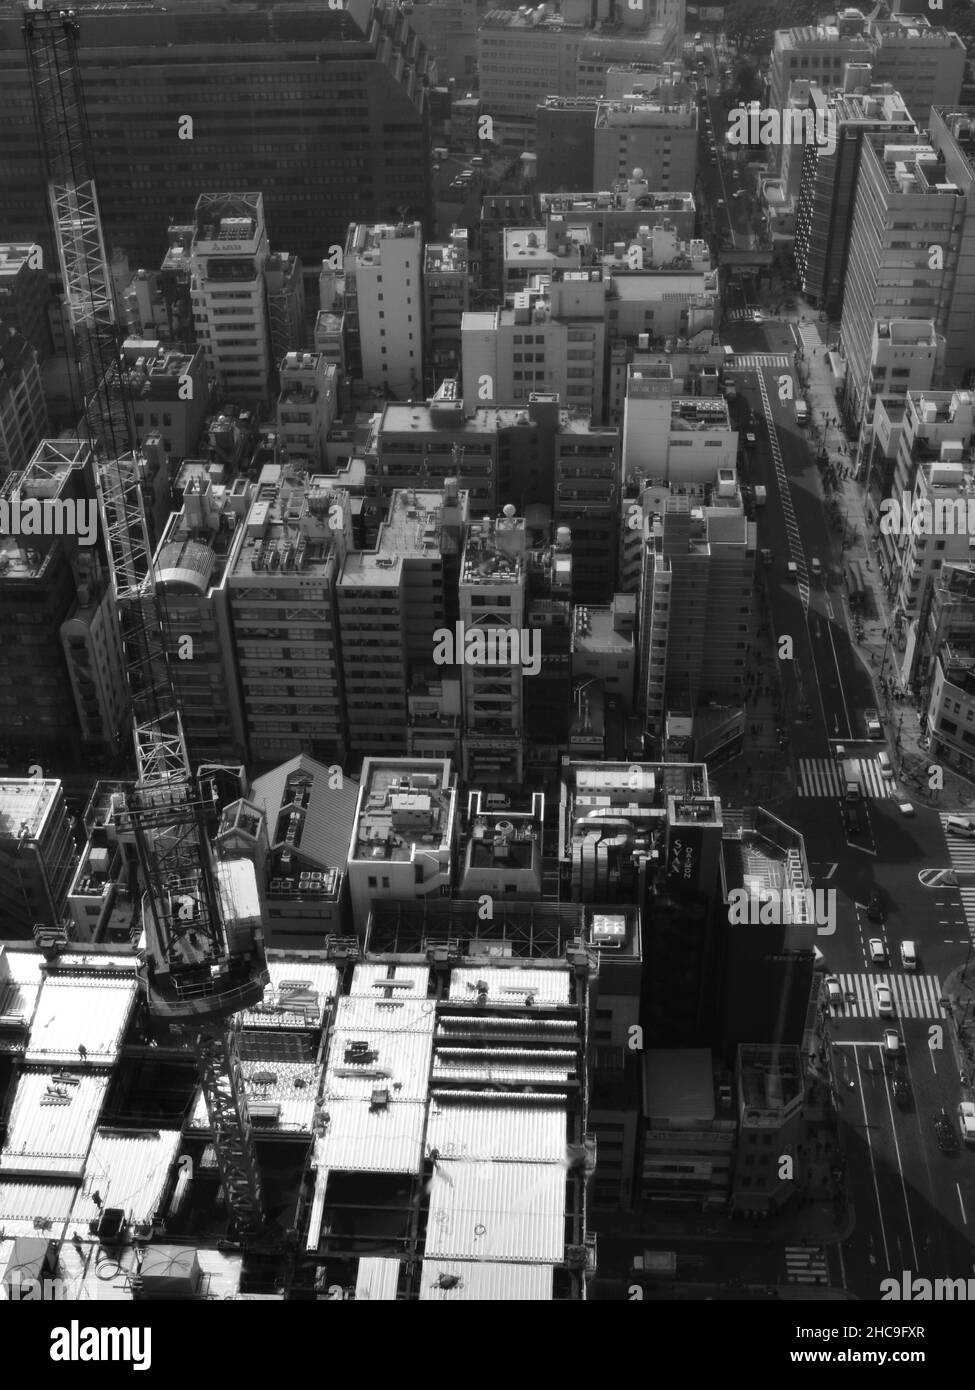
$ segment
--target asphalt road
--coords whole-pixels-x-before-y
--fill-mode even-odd
[[[969,933],[959,891],[956,887],[926,888],[918,880],[919,870],[948,866],[950,859],[936,809],[921,803],[907,819],[893,797],[866,799],[860,834],[847,833],[839,794],[797,795],[776,813],[803,833],[814,887],[836,890],[836,930],[818,940],[828,970],[858,991],[830,1013],[828,1026],[857,1228],[842,1252],[847,1287],[866,1300],[880,1298],[880,1279],[907,1271],[932,1278],[961,1278],[975,1272],[975,1151],[940,1152],[933,1117],[944,1108],[952,1116],[963,1093],[948,1021],[938,1005],[941,984],[967,957]],[[885,744],[867,740],[862,710],[877,703],[870,676],[858,656],[844,599],[841,552],[827,521],[816,462],[780,380],[791,377],[793,397],[799,393],[794,369],[756,368],[737,372],[739,391],[755,419],[756,446],[747,461],[749,482],[765,484],[769,502],[758,512],[759,546],[771,548],[774,563],[765,573],[775,633],[792,638],[792,660],[781,664],[793,755],[830,765],[840,740],[851,757],[874,758]],[[732,323],[723,334],[738,352],[794,352],[797,336],[789,323]],[[881,1039],[887,1025],[900,1031],[906,1052],[902,1074],[911,1082],[911,1109],[895,1106],[891,1075],[885,1070]],[[895,1019],[880,1018],[874,1006],[873,982],[890,979],[898,1005]],[[918,942],[918,974],[905,977],[898,950],[905,938]],[[879,888],[885,909],[882,923],[868,920],[866,908],[872,888]],[[867,941],[879,936],[891,965],[871,965]],[[811,569],[817,557],[824,575],[818,583]],[[800,569],[798,582],[787,573],[790,560]]]

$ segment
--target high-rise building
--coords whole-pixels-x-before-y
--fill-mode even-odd
[[[392,0],[350,0],[339,8],[323,4],[296,9],[283,3],[228,16],[200,0],[174,8],[157,5],[81,15],[80,60],[96,162],[96,179],[107,244],[124,247],[134,265],[158,265],[171,220],[194,202],[201,189],[254,187],[263,193],[269,225],[287,230],[290,249],[306,266],[316,265],[331,244],[342,245],[349,220],[389,219],[405,206],[412,217],[429,217],[429,90],[437,75],[403,8]],[[0,86],[7,96],[8,118],[0,131],[0,163],[3,167],[5,236],[43,242],[47,266],[58,264],[45,227],[45,198],[18,15],[0,18]]]
[[[49,314],[52,298],[49,278],[44,268],[42,247],[38,243],[16,244],[0,244],[0,320],[18,331],[37,350],[41,362],[54,351]]]
[[[423,234],[420,222],[372,225],[354,224],[349,228],[344,260],[346,307],[358,350],[361,379],[372,389],[385,390],[397,398],[410,398],[422,392],[423,338]]]
[[[463,525],[467,517],[468,498],[457,489],[456,480],[448,479],[442,491],[398,490],[393,495],[374,550],[347,554],[336,586],[342,650],[342,670],[350,747],[361,755],[377,749],[393,754],[406,752],[411,671],[435,677],[436,632],[455,614],[457,577]]]
[[[957,187],[965,199],[964,221],[959,229],[961,244],[954,265],[954,275],[951,287],[951,312],[942,330],[945,340],[945,369],[951,382],[963,384],[961,374],[972,370],[975,360],[972,345],[975,340],[975,115],[936,105],[931,111],[928,122],[928,134],[932,145],[943,162],[948,180]]]
[[[157,340],[126,339],[122,348],[122,355],[127,367],[125,382],[133,400],[133,413],[138,437],[143,440],[156,433],[160,437],[164,453],[172,464],[196,455],[206,418],[210,396],[205,355],[202,346],[186,353],[164,346]]]
[[[828,98],[820,88],[811,87],[809,101],[818,121],[835,120],[836,150],[812,145],[805,148],[795,222],[795,260],[803,296],[822,307],[831,319],[839,316],[842,306],[849,249],[849,233],[863,137],[869,131],[890,131],[909,140],[916,130],[900,93],[883,88],[872,88],[868,93],[846,92]]]
[[[76,599],[60,626],[60,638],[80,729],[81,743],[85,750],[101,756],[115,758],[128,752],[130,698],[117,604],[107,568],[93,550],[79,551],[75,556]]]
[[[292,466],[317,473],[323,470],[326,460],[326,438],[338,411],[338,367],[329,361],[323,352],[311,352],[289,352],[281,359],[279,369],[280,384],[276,419],[281,449]]]
[[[929,143],[899,144],[885,134],[866,134],[863,139],[851,229],[840,339],[845,358],[844,409],[857,431],[871,425],[875,395],[869,374],[875,321],[918,319],[932,322],[938,334],[958,340],[953,327],[957,317],[971,319],[971,296],[961,295],[956,309],[953,288],[956,278],[967,275],[975,247],[975,220],[968,214],[966,194],[950,178],[944,161]]]
[[[268,464],[262,471],[255,496],[243,525],[243,537],[226,580],[250,754],[255,763],[270,764],[304,751],[325,765],[344,762],[344,717],[335,590],[345,553],[351,548],[352,520],[348,496],[341,490],[321,486],[313,475],[301,480],[289,468]]]
[[[62,642],[62,624],[75,613],[88,573],[78,566],[78,556],[97,542],[98,520],[93,494],[92,455],[89,444],[78,440],[42,440],[25,469],[7,475],[0,489],[0,498],[11,519],[30,505],[41,515],[40,528],[22,532],[19,522],[0,536],[0,645],[5,657],[0,682],[0,722],[6,742],[23,754],[50,757],[54,752],[80,743],[82,724]],[[79,637],[84,647],[81,665],[108,659],[108,652],[90,646],[94,633]],[[44,502],[50,503],[50,522],[44,522]],[[72,521],[85,522],[85,536]]]
[[[425,353],[433,371],[435,386],[446,376],[455,377],[460,366],[462,316],[470,307],[472,273],[469,257],[468,232],[463,228],[453,228],[448,242],[426,245],[424,256],[423,285],[423,325]]]
[[[12,471],[24,468],[48,428],[48,417],[41,376],[38,350],[17,329],[0,318],[0,480]]]
[[[265,403],[269,398],[272,363],[265,271],[269,254],[262,193],[202,194],[195,207],[195,232],[190,250],[192,304],[196,336],[204,350],[209,375],[215,378],[224,392],[255,403]]]
[[[157,546],[154,565],[157,589],[162,598],[167,626],[170,667],[192,765],[208,762],[239,764],[247,759],[247,736],[242,695],[229,615],[228,577],[244,542],[244,523],[254,489],[245,479],[236,479],[231,487],[212,484],[205,463],[186,463],[174,480],[183,497],[181,509],[173,512]]]
[[[8,940],[30,940],[35,923],[49,929],[59,929],[66,915],[67,894],[77,857],[72,831],[72,818],[66,806],[60,781],[39,777],[0,780],[0,937]]]

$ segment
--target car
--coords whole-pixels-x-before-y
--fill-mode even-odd
[[[913,805],[910,801],[903,800],[898,802],[898,809],[901,815],[905,817],[910,818],[915,815],[915,809]]]
[[[892,991],[887,983],[878,983],[873,986],[878,1016],[883,1017],[892,1017],[894,1013]]]
[[[771,567],[773,560],[773,555],[770,548],[762,548],[760,551],[760,556],[764,567]]]
[[[864,719],[868,737],[871,738],[881,738],[883,735],[883,728],[877,710],[872,708],[864,710]]]
[[[745,433],[745,447],[751,449],[756,447],[757,443],[757,436],[753,430],[747,430]]]
[[[868,949],[870,960],[872,964],[882,964],[886,962],[886,952],[883,942],[880,938],[871,938],[868,942]]]
[[[813,576],[818,579],[822,576],[822,566],[818,557],[813,556],[810,560],[810,571]]]
[[[950,815],[945,822],[945,829],[947,833],[968,838],[975,838],[975,825],[972,821],[960,816]]]
[[[904,1077],[899,1077],[894,1081],[893,1088],[894,1100],[898,1107],[905,1110],[911,1107],[912,1099],[911,1088],[908,1080]]]
[[[958,1135],[952,1122],[946,1111],[943,1110],[934,1116],[934,1122],[938,1145],[939,1149],[943,1152],[953,1153],[958,1151],[959,1145]]]
[[[896,1029],[886,1028],[883,1034],[883,1054],[887,1062],[898,1063],[902,1054],[902,1041],[899,1033]]]
[[[824,982],[826,990],[828,1003],[832,1006],[841,1004],[843,1000],[843,993],[838,980],[835,976],[831,975],[826,977]]]
[[[724,198],[718,198],[716,205],[718,208],[722,208],[726,206]]]
[[[733,199],[739,199],[737,198],[747,197],[747,192],[743,189],[739,189],[732,194]]]
[[[870,892],[867,907],[867,916],[869,920],[877,922],[884,922],[884,911],[883,896],[879,888],[875,887]]]
[[[958,1115],[962,1136],[966,1143],[975,1142],[975,1104],[971,1101],[961,1101],[958,1106]]]

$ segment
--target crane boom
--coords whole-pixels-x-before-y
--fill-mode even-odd
[[[77,49],[79,30],[74,11],[25,10],[24,36],[53,227],[73,332],[83,398],[85,425],[95,453],[95,477],[106,552],[120,621],[130,693],[138,780],[126,799],[125,821],[133,831],[144,884],[143,913],[146,943],[141,975],[151,1011],[181,1031],[195,1052],[213,1134],[218,1165],[234,1224],[242,1230],[259,1224],[262,1213],[261,1186],[242,1078],[234,1015],[261,1000],[268,975],[262,944],[261,904],[252,865],[245,861],[215,862],[208,831],[214,804],[200,793],[191,769],[167,656],[164,606],[157,590],[133,415],[119,348],[117,312],[100,219]]]

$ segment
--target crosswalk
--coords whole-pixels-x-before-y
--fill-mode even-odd
[[[786,1271],[786,1281],[792,1283],[828,1285],[829,1273],[824,1248],[817,1246],[787,1245],[785,1249]]]
[[[726,366],[734,368],[777,368],[784,369],[792,366],[793,360],[790,355],[782,353],[745,353],[743,354],[736,354],[727,359]]]
[[[964,838],[944,832],[952,869],[958,870],[968,870],[975,873],[975,839]],[[970,884],[962,882],[958,887],[970,936],[975,941],[975,882]],[[943,830],[950,813],[940,813]]]
[[[880,1017],[876,1005],[875,986],[883,982],[890,986],[896,1016],[900,1018],[939,1019],[948,1016],[939,1002],[942,996],[940,980],[936,975],[886,974],[878,972],[874,974],[841,974],[836,976],[845,1001],[832,1009],[835,1016],[849,1018],[869,1018]]]
[[[843,773],[834,760],[827,758],[807,758],[798,760],[799,785],[797,795],[811,797],[841,797],[845,793]],[[847,761],[855,761],[860,769],[862,790],[864,795],[878,799],[897,796],[896,787],[892,780],[884,778],[877,760],[873,758],[862,758]]]

